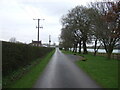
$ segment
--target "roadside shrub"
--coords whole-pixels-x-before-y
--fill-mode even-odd
[[[5,76],[6,76],[12,72],[16,71],[18,69],[30,64],[32,61],[38,59],[36,58],[40,58],[44,56],[48,53],[54,49],[52,48],[42,47],[38,47],[32,46],[25,44],[19,44],[7,42],[2,41],[2,75]]]

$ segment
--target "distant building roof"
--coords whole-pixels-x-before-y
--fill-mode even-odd
[[[41,41],[33,41],[33,39],[31,44],[30,42],[30,45],[35,46],[41,46],[42,45]]]
[[[33,41],[32,39],[32,43],[41,44],[42,44],[41,41]]]

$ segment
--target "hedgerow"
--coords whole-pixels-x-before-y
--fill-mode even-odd
[[[2,75],[5,76],[6,76],[12,72],[16,71],[18,69],[28,65],[34,60],[38,59],[36,58],[41,58],[43,57],[48,53],[53,50],[53,48],[41,47],[37,47],[25,44],[21,44],[6,42],[2,41]]]

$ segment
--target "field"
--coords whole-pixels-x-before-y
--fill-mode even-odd
[[[118,86],[118,62],[120,62],[119,60],[111,59],[107,59],[106,57],[102,56],[94,56],[91,54],[83,55],[83,54],[79,56],[84,56],[86,59],[86,61],[77,61],[76,64],[81,68],[89,75],[90,75],[92,79],[93,79],[100,85],[104,88],[117,88]],[[69,54],[73,54],[72,52],[66,51],[68,52],[64,51],[63,51],[64,53]],[[77,55],[79,55],[78,53]]]

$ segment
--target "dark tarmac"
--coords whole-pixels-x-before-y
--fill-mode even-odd
[[[74,55],[66,55],[64,54],[57,48],[49,63],[48,64],[45,69],[41,76],[39,77],[35,84],[33,88],[100,88],[100,86],[86,74],[83,70],[78,67],[77,66],[74,62],[77,60],[80,60],[82,57]]]

